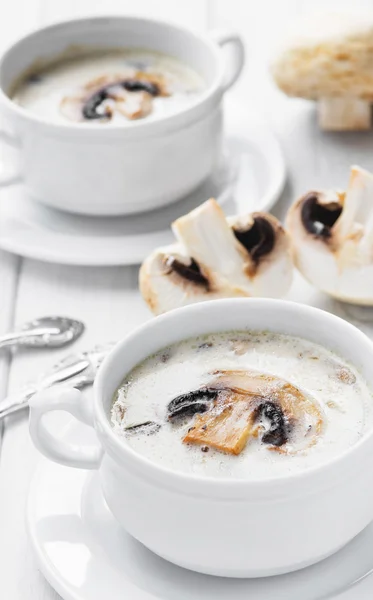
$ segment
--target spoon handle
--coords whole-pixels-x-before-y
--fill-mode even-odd
[[[19,394],[11,396],[1,402],[0,407],[0,421],[4,418],[11,414],[28,407],[28,403],[30,398],[36,393],[37,389],[33,387],[28,387],[21,391]]]
[[[91,352],[85,352],[72,356],[68,356],[52,368],[52,370],[40,377],[37,381],[32,384],[28,384],[17,393],[9,396],[0,402],[0,421],[7,416],[18,411],[28,407],[29,399],[36,393],[56,385],[65,385],[81,389],[93,384],[98,369],[103,360],[113,345],[108,343],[106,346],[95,347]]]
[[[16,345],[18,342],[20,335],[19,333],[10,333],[4,335],[0,337],[0,348]]]
[[[34,328],[34,329],[8,333],[0,337],[0,348],[12,346],[17,345],[21,345],[27,340],[29,346],[33,337],[36,341],[44,336],[52,334],[56,332],[56,328],[38,328]]]
[[[80,386],[84,385],[84,382],[92,383],[93,380],[88,380],[87,376],[83,376],[90,365],[89,359],[83,358],[70,365],[66,365],[49,374],[45,375],[42,380],[33,385],[29,385],[22,389],[17,394],[9,396],[0,403],[0,421],[3,418],[28,406],[29,399],[37,392],[48,388],[54,385],[61,384],[68,382],[71,387]],[[77,377],[81,375],[81,380]]]

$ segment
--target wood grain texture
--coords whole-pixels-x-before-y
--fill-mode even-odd
[[[18,324],[35,317],[46,314],[66,314],[83,320],[86,325],[86,332],[71,350],[88,349],[97,344],[118,340],[135,327],[151,317],[139,294],[137,285],[138,267],[108,268],[79,268],[45,264],[26,259],[18,261],[20,271],[17,295],[13,294],[10,306],[14,313],[14,321]],[[28,486],[39,457],[29,438],[27,412],[8,419],[6,423],[0,465],[0,566],[1,590],[7,590],[3,600],[51,600],[58,597],[38,571],[25,530],[25,514]],[[109,1],[105,1],[105,13],[133,13],[168,19],[174,22],[204,29],[206,21],[205,1],[196,0],[183,4],[162,0],[156,3],[142,0],[134,4],[127,1]],[[32,353],[18,353],[14,358],[9,378],[8,393],[12,393],[50,367],[67,353],[67,349],[59,351],[43,351]],[[52,2],[44,0],[36,11],[38,22],[43,25],[62,19],[102,13],[102,2],[80,0],[76,1]],[[6,569],[2,569],[1,565],[7,565]],[[17,274],[15,267],[11,272]]]
[[[7,253],[0,252],[0,335],[10,330],[13,324],[15,303],[19,270],[20,263],[20,259]],[[3,351],[0,354],[0,399],[5,396],[7,389],[8,377],[8,373],[11,362],[11,353]],[[0,425],[0,445],[1,447],[2,429],[2,425]],[[0,453],[0,465],[1,463],[1,451]]]
[[[5,20],[3,15],[0,24],[0,52],[6,49],[18,36],[26,33],[39,23],[40,4],[39,0],[31,0],[27,4],[20,0],[13,0],[7,7]],[[4,333],[12,328],[17,294],[18,278],[22,259],[0,251],[0,334]],[[0,354],[0,399],[6,394],[9,368],[11,361],[11,356],[8,352]],[[6,148],[0,147],[0,161],[9,159],[9,153]],[[6,128],[6,124],[2,119],[0,122],[1,126]],[[2,425],[0,425],[0,446],[1,444]],[[1,453],[0,455],[0,465],[1,463]]]
[[[69,350],[43,351],[32,353],[19,353],[14,360],[9,383],[9,392],[15,391],[51,366],[67,353],[90,348],[97,344],[117,340],[149,316],[136,291],[137,269],[83,269],[45,265],[32,261],[25,261],[21,272],[15,321],[20,323],[41,314],[64,314],[79,317],[85,322],[87,329],[83,337]],[[4,435],[0,479],[0,564],[9,564],[9,568],[0,576],[11,599],[33,598],[54,598],[50,588],[39,575],[25,531],[24,519],[28,487],[39,456],[32,445],[28,433],[27,412],[8,419]],[[30,590],[30,584],[40,595],[33,596]],[[11,545],[5,540],[12,540]]]
[[[316,126],[314,106],[310,103],[288,99],[276,89],[269,74],[268,65],[276,43],[288,22],[295,15],[311,10],[338,9],[342,4],[347,7],[370,7],[370,1],[288,0],[262,0],[255,2],[244,0],[189,0],[183,3],[172,0],[138,0],[134,2],[125,0],[94,0],[11,0],[0,23],[0,48],[32,27],[72,17],[106,13],[130,13],[162,18],[202,30],[206,28],[231,28],[239,31],[245,40],[248,58],[244,73],[232,94],[250,111],[260,111],[275,130],[283,146],[289,170],[288,182],[284,194],[274,212],[281,217],[294,198],[310,188],[328,186],[342,187],[347,182],[349,165],[355,162],[373,170],[373,137],[370,133],[337,135],[321,133]],[[64,313],[84,320],[88,330],[71,350],[88,349],[96,344],[118,339],[150,316],[137,291],[137,268],[76,268],[44,264],[29,260],[23,260],[0,253],[0,332],[6,330],[14,322],[19,324],[26,320],[43,314]],[[30,442],[27,430],[27,417],[25,413],[7,421],[0,459],[0,598],[6,600],[54,600],[58,597],[38,572],[26,534],[24,517],[28,486],[37,462],[37,454]],[[66,354],[66,350],[17,354],[12,361],[8,391],[13,392],[42,372]],[[321,295],[297,277],[290,296],[294,300],[307,302],[347,317],[373,337],[373,327],[369,321],[361,323],[361,313],[346,313],[346,307]],[[0,357],[0,393],[4,394],[7,383],[8,359]],[[373,595],[360,587],[358,593],[343,595],[343,599],[363,600]]]

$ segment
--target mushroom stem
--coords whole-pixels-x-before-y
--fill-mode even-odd
[[[329,97],[325,98],[320,98],[318,104],[318,118],[321,129],[333,131],[354,130],[368,130],[371,126],[371,108],[369,102],[353,97]]]
[[[364,239],[360,241],[366,243],[369,239],[371,242],[372,228],[373,206],[373,175],[364,169],[354,166],[351,169],[351,173],[343,205],[343,210],[339,221],[336,225],[336,231],[341,243],[350,235],[354,233],[355,230],[364,228]]]
[[[226,220],[226,218],[222,210],[215,200],[210,199],[186,215],[176,220],[172,225],[172,229],[177,239],[182,245],[188,255],[194,257],[197,261],[208,265],[208,267],[216,271],[220,271],[222,275],[231,275],[232,266],[241,269],[243,261],[236,244],[234,235]],[[244,277],[241,273],[239,277]]]
[[[173,232],[187,254],[216,273],[230,280],[232,284],[251,294],[252,286],[244,271],[245,260],[251,260],[240,247],[231,228],[228,223],[222,210],[215,200],[210,199],[186,215],[176,220],[172,225]]]
[[[372,213],[367,221],[365,229],[365,234],[361,242],[361,248],[363,255],[370,256],[373,246],[373,211]]]

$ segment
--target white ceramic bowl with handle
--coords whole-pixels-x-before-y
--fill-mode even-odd
[[[133,213],[154,209],[178,200],[193,190],[209,176],[220,157],[222,136],[222,100],[224,93],[235,81],[241,72],[244,61],[244,49],[240,38],[233,33],[219,32],[203,35],[164,22],[140,18],[118,16],[73,20],[41,29],[14,44],[0,59],[0,110],[8,130],[0,133],[0,138],[19,150],[19,170],[1,178],[0,185],[4,186],[17,180],[23,180],[28,195],[35,200],[62,210],[89,215],[116,215]],[[206,82],[206,89],[189,105],[178,112],[152,121],[140,120],[130,126],[120,125],[107,127],[103,124],[69,122],[58,124],[42,119],[16,104],[8,95],[12,82],[26,69],[44,58],[50,60],[75,45],[100,48],[139,47],[162,52],[174,56],[199,72]],[[226,50],[230,45],[233,51],[229,61]]]
[[[163,347],[189,337],[213,332],[250,329],[267,330],[300,336],[336,351],[355,365],[373,388],[373,345],[368,338],[352,325],[333,315],[314,308],[286,301],[262,299],[228,299],[197,304],[173,311],[146,323],[118,344],[101,366],[94,387],[94,404],[89,403],[77,390],[46,391],[31,401],[30,426],[31,437],[40,451],[53,460],[74,467],[98,470],[104,496],[116,519],[130,534],[163,558],[189,569],[215,575],[237,577],[255,577],[284,573],[310,565],[337,551],[361,531],[373,518],[373,431],[369,431],[352,447],[329,462],[297,474],[257,481],[207,478],[169,470],[136,453],[111,428],[109,416],[114,392],[125,376],[136,364]],[[97,435],[97,447],[69,446],[49,432],[43,419],[45,413],[61,409],[70,412],[78,419],[94,427]]]

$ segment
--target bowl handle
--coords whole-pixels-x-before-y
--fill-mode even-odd
[[[20,182],[22,179],[21,174],[16,170],[8,172],[5,171],[0,173],[0,188]],[[16,138],[10,134],[0,129],[0,141],[14,148],[19,149],[20,145]]]
[[[233,32],[222,30],[217,30],[209,33],[210,36],[215,43],[222,48],[228,45],[232,45],[233,51],[231,60],[227,60],[222,88],[224,92],[230,88],[237,80],[243,68],[245,60],[245,48],[242,40],[240,36]]]
[[[97,445],[90,446],[75,444],[63,441],[51,433],[48,429],[43,417],[48,413],[55,411],[66,411],[85,424],[93,427],[93,412],[91,403],[79,390],[72,388],[68,389],[55,387],[37,394],[29,400],[30,410],[29,429],[32,441],[38,450],[48,458],[63,465],[86,469],[97,469],[100,465],[103,454],[102,447],[97,439]]]

